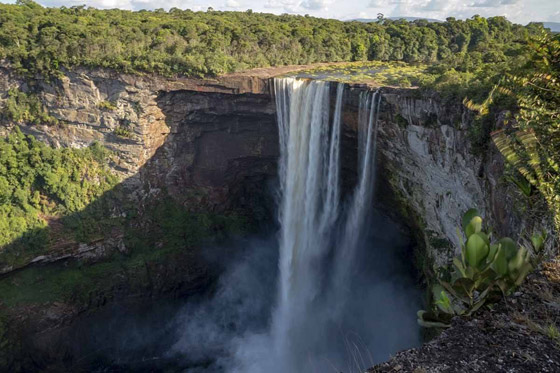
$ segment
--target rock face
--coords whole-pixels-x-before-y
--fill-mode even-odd
[[[296,69],[285,68],[279,71],[265,69],[208,80],[182,78],[170,79],[152,75],[136,76],[104,70],[77,69],[54,81],[26,80],[18,77],[6,66],[0,69],[0,108],[10,88],[37,93],[51,115],[61,121],[59,126],[21,126],[22,130],[54,146],[83,147],[97,140],[116,154],[111,166],[121,178],[129,194],[139,204],[165,190],[179,203],[191,210],[219,212],[239,209],[251,213],[261,210],[269,193],[267,189],[275,176],[278,150],[271,76]],[[458,246],[456,231],[462,213],[472,207],[478,208],[499,233],[516,235],[514,231],[525,228],[518,214],[512,213],[515,206],[512,189],[502,180],[503,166],[501,157],[493,148],[482,155],[473,153],[468,136],[472,115],[459,103],[444,103],[435,97],[422,96],[417,90],[384,88],[380,121],[379,169],[380,193],[391,193],[394,207],[411,222],[425,245],[427,257],[438,264],[446,262]],[[346,98],[344,120],[346,158],[343,162],[346,184],[352,184],[355,168],[354,153],[359,93],[372,87],[352,85]],[[10,129],[6,122],[0,129],[0,134]]]
[[[204,93],[182,90],[162,93],[158,96],[158,104],[165,116],[170,129],[170,133],[165,144],[158,151],[152,163],[139,175],[143,179],[157,180],[156,185],[167,188],[178,201],[191,208],[201,208],[207,211],[221,211],[225,209],[238,207],[243,208],[249,203],[245,198],[249,193],[260,194],[266,189],[267,179],[275,177],[278,152],[278,138],[276,126],[275,109],[270,96],[266,94],[247,93],[234,95],[222,93]]]
[[[493,145],[479,154],[473,147],[468,133],[474,117],[460,102],[445,102],[436,96],[421,93],[414,89],[399,89],[383,87],[380,111],[377,164],[378,176],[377,202],[408,223],[416,234],[420,250],[416,253],[426,270],[430,271],[434,263],[439,266],[448,264],[453,256],[459,253],[460,247],[457,232],[463,213],[471,208],[477,208],[497,234],[510,236],[517,239],[521,231],[531,232],[535,224],[547,226],[550,221],[537,221],[521,216],[528,201],[503,177],[505,161]],[[345,141],[349,144],[355,144],[359,95],[365,87],[357,85],[351,87],[347,100],[344,118]],[[352,158],[342,165],[348,168],[356,161]]]
[[[460,103],[445,103],[434,97],[422,96],[412,90],[405,91],[388,89],[385,93],[380,126],[380,146],[383,177],[390,180],[391,190],[397,193],[401,203],[418,224],[423,235],[428,259],[438,265],[448,264],[452,256],[461,252],[457,228],[461,226],[462,215],[470,208],[477,208],[498,236],[509,236],[516,240],[524,234],[531,234],[534,229],[546,229],[553,233],[552,220],[536,207],[528,207],[531,203],[504,175],[505,166],[503,157],[492,143],[482,150],[474,147],[470,138],[470,128],[473,124],[473,114]]]
[[[110,166],[121,179],[127,200],[140,210],[150,209],[150,202],[169,195],[175,203],[193,212],[214,213],[238,212],[258,222],[272,219],[274,202],[271,187],[275,182],[278,153],[278,135],[270,76],[292,70],[262,70],[207,80],[181,78],[171,79],[151,75],[135,76],[104,70],[79,69],[67,72],[61,79],[51,81],[22,79],[5,66],[0,68],[0,110],[12,88],[36,94],[60,124],[55,126],[20,125],[22,130],[53,146],[62,147],[84,147],[97,140],[116,154]],[[456,229],[465,210],[477,207],[498,233],[517,237],[521,230],[531,228],[517,211],[515,190],[503,180],[503,161],[493,148],[483,154],[474,154],[467,134],[473,118],[460,103],[445,103],[436,97],[423,96],[415,89],[382,88],[378,153],[378,202],[406,222],[416,234],[419,249],[417,253],[429,272],[432,263],[446,264],[459,247]],[[196,250],[191,250],[158,265],[142,266],[139,273],[118,273],[124,280],[114,285],[110,295],[93,292],[86,304],[94,308],[120,296],[171,291],[198,289],[208,282],[209,272],[197,259],[202,255]],[[345,96],[345,110],[343,119],[342,170],[345,189],[351,189],[356,175],[356,137],[359,96],[368,86],[351,85]],[[124,245],[121,231],[103,241],[79,243],[65,251],[63,256],[43,255],[35,258],[33,266],[72,258],[91,262],[118,253],[126,255],[135,248]],[[39,330],[57,328],[89,307],[53,303],[48,307],[25,307],[20,313],[34,315],[37,319],[25,333],[31,335]],[[7,133],[14,124],[3,121],[0,125],[0,135]],[[29,318],[19,317],[21,324],[28,324]],[[129,281],[127,276],[135,277],[139,281]],[[1,276],[11,276],[11,269]],[[332,101],[336,97],[333,84]],[[113,206],[117,214],[120,206]],[[0,318],[0,344],[2,338]]]
[[[499,175],[489,174],[485,169],[485,162],[493,162],[494,153],[487,154],[487,159],[473,154],[467,131],[471,117],[462,105],[444,104],[428,97],[421,97],[415,92],[390,91],[384,94],[384,105],[380,123],[381,157],[383,177],[388,178],[392,189],[413,216],[423,233],[429,259],[439,265],[446,264],[460,246],[456,228],[460,226],[460,220],[463,213],[471,208],[476,208],[494,224],[498,224],[497,229],[503,231],[506,225],[494,218],[493,213],[495,208],[488,196],[495,188],[504,187],[499,185],[487,185],[486,180],[499,178]],[[503,168],[499,167],[496,171],[501,174]]]
[[[9,68],[4,67],[0,69],[0,111],[11,88],[39,97],[49,114],[59,121],[60,125],[19,125],[21,130],[55,147],[86,147],[96,140],[114,153],[110,166],[120,178],[127,197],[140,208],[162,195],[170,195],[180,204],[193,211],[218,213],[240,211],[245,215],[270,213],[261,205],[269,203],[266,199],[268,182],[275,177],[278,152],[275,110],[270,93],[266,71],[261,71],[265,78],[244,75],[232,75],[214,80],[202,80],[182,78],[168,79],[153,75],[137,76],[116,73],[112,71],[79,69],[67,72],[61,78],[50,81],[18,78]],[[103,243],[81,243],[74,248],[65,248],[64,255],[45,255],[35,258],[37,262],[47,262],[70,257],[82,258],[84,245],[101,248],[90,252],[104,252]],[[15,124],[5,121],[0,123],[0,135],[6,134]],[[120,241],[114,247],[122,246],[117,233],[110,241]]]

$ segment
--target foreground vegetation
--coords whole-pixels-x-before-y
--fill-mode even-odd
[[[509,236],[493,240],[491,232],[483,227],[483,220],[474,208],[466,212],[462,220],[463,234],[459,233],[461,241],[461,255],[453,259],[453,269],[443,268],[437,269],[437,283],[432,287],[433,307],[430,311],[418,311],[418,321],[420,325],[427,327],[448,327],[453,316],[471,315],[484,306],[493,303],[510,294],[522,283],[528,274],[538,263],[544,248],[546,233],[535,233],[531,238],[531,243],[530,247],[518,246]]]
[[[518,109],[507,118],[505,128],[493,133],[492,137],[496,145],[517,174],[516,180],[525,194],[531,193],[531,188],[537,189],[546,201],[553,215],[556,231],[560,233],[560,36],[552,37],[546,35],[532,44],[533,53],[531,62],[533,67],[529,72],[524,74],[508,75],[498,84],[484,105],[474,107],[484,116],[487,112],[487,108],[502,96],[515,100]]]

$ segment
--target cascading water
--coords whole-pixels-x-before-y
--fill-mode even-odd
[[[274,80],[280,137],[280,182],[281,198],[279,218],[281,226],[279,267],[280,271],[278,305],[273,317],[272,338],[275,357],[281,365],[280,371],[296,371],[308,368],[317,368],[322,363],[316,361],[325,338],[329,337],[329,326],[338,322],[340,312],[344,312],[345,290],[354,263],[357,246],[363,235],[367,213],[371,210],[374,185],[374,168],[377,136],[378,108],[381,96],[378,91],[363,93],[360,102],[358,172],[358,181],[349,210],[344,213],[340,208],[340,153],[342,105],[345,85],[338,83],[333,123],[329,126],[330,82],[286,78]]]
[[[411,276],[410,255],[410,242],[400,225],[374,207],[375,161],[381,92],[363,92],[359,99],[357,145],[344,135],[342,120],[346,102],[353,102],[356,92],[344,84],[338,84],[332,113],[330,97],[334,83],[287,78],[275,80],[275,85],[281,156],[279,162],[279,236],[264,234],[231,241],[225,247],[207,248],[209,264],[225,268],[212,291],[185,300],[183,304],[141,309],[135,318],[127,311],[108,310],[102,321],[85,320],[82,326],[89,329],[70,340],[68,347],[84,371],[104,371],[114,368],[120,371],[184,371],[190,373],[234,373],[362,372],[399,350],[417,345],[419,341],[416,311],[420,307],[419,296]],[[357,179],[353,193],[342,193],[342,178],[349,171],[341,166],[342,160],[351,159],[355,147],[357,151]],[[161,321],[173,313],[168,323]]]
[[[314,372],[361,372],[400,349],[413,346],[418,342],[416,311],[419,307],[418,296],[405,261],[396,260],[397,253],[409,250],[409,242],[396,223],[374,208],[375,161],[381,92],[362,92],[359,100],[357,178],[354,191],[347,196],[342,193],[342,176],[347,170],[341,168],[341,160],[350,158],[344,152],[353,148],[343,148],[343,115],[346,101],[355,96],[348,85],[315,80],[287,78],[274,80],[281,155],[279,161],[279,248],[265,244],[232,266],[222,277],[214,298],[187,308],[179,322],[183,330],[181,338],[174,346],[172,352],[184,354],[197,369],[191,372],[281,373]],[[337,84],[333,111],[330,98],[333,84]],[[271,295],[274,280],[278,282],[276,300]],[[344,144],[351,140],[344,137]]]
[[[360,96],[358,128],[358,179],[346,221],[344,233],[338,246],[343,249],[336,251],[336,267],[334,279],[335,288],[339,288],[344,285],[351,274],[351,268],[359,241],[363,238],[362,230],[364,229],[368,212],[372,209],[375,181],[375,164],[377,143],[379,108],[381,96],[378,90],[374,92],[362,92]]]
[[[290,367],[299,366],[298,348],[294,342],[303,338],[302,332],[307,339],[312,331],[306,329],[312,316],[313,306],[322,292],[322,264],[328,252],[333,226],[338,214],[339,196],[339,159],[341,110],[344,85],[339,85],[334,116],[334,126],[329,127],[329,97],[330,83],[321,81],[308,82],[296,79],[276,80],[276,91],[281,147],[281,168],[280,181],[282,194],[280,208],[280,265],[279,298],[272,331],[275,351],[280,359]]]

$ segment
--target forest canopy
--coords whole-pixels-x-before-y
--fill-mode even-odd
[[[30,0],[18,0],[16,4],[0,4],[0,59],[7,59],[18,72],[25,74],[56,75],[62,67],[85,66],[111,68],[127,72],[154,72],[166,75],[211,76],[257,67],[326,62],[361,61],[369,60],[432,63],[443,61],[458,72],[468,72],[478,69],[484,64],[499,64],[512,59],[520,58],[525,54],[527,37],[543,28],[539,23],[526,26],[513,24],[503,17],[486,18],[475,16],[464,21],[451,18],[442,23],[431,23],[422,19],[413,22],[385,20],[371,23],[349,22],[305,16],[264,14],[251,12],[225,12],[210,10],[204,13],[178,9],[146,11],[100,10],[83,6],[52,8],[45,8]]]

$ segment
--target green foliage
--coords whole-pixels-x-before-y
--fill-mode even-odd
[[[515,288],[521,284],[533,267],[530,260],[529,250],[523,246],[519,247],[514,241],[506,237],[500,239],[495,242],[491,240],[491,232],[483,232],[483,221],[474,208],[464,214],[462,224],[465,240],[461,246],[461,256],[453,259],[454,271],[449,278],[438,277],[438,283],[432,287],[432,294],[434,307],[429,311],[418,311],[418,321],[420,325],[427,327],[447,327],[453,316],[462,315],[471,315],[483,306],[511,293]],[[532,236],[533,251],[538,253],[542,250],[546,236],[542,234],[536,234]],[[463,236],[458,231],[461,241]],[[439,273],[448,271],[440,269]]]
[[[527,70],[506,75],[491,91],[484,101],[480,105],[466,99],[465,103],[468,107],[479,112],[479,116],[484,120],[490,116],[492,107],[499,106],[499,102],[505,98],[515,103],[515,115],[506,119],[504,129],[492,133],[492,139],[511,167],[520,175],[515,182],[525,194],[529,194],[531,190],[526,181],[539,191],[546,201],[554,217],[554,222],[557,232],[560,232],[560,71],[560,36],[542,32],[530,42],[531,52]]]
[[[114,102],[108,101],[101,101],[98,105],[99,108],[103,110],[111,111],[116,110],[117,107]]]
[[[308,70],[304,70],[297,73],[297,76],[304,77],[313,77],[325,80],[348,83],[372,81],[380,85],[390,85],[404,87],[423,84],[427,81],[432,81],[435,77],[428,76],[427,65],[421,64],[409,64],[402,62],[391,62],[372,61],[368,62],[346,63],[341,64],[321,66]]]
[[[0,141],[0,248],[5,246],[26,233],[28,246],[41,246],[47,239],[44,228],[50,218],[62,216],[81,210],[117,183],[117,178],[111,174],[106,165],[107,150],[95,143],[84,149],[54,149],[24,134],[17,127],[10,135]]]
[[[137,206],[126,206],[120,200],[121,207],[127,211],[125,220],[121,220],[105,215],[103,220],[113,220],[124,233],[124,242],[127,249],[126,254],[115,250],[109,257],[94,263],[75,261],[67,263],[25,268],[0,279],[0,293],[2,297],[2,304],[7,307],[29,304],[40,304],[50,302],[88,303],[92,298],[110,294],[118,283],[133,288],[151,286],[149,266],[167,264],[175,260],[189,260],[193,249],[205,241],[218,242],[234,235],[243,234],[247,228],[247,220],[235,214],[223,215],[190,212],[164,193],[158,199],[151,201],[144,212],[140,215]],[[84,210],[67,216],[70,221],[63,220],[62,224],[69,229],[74,230],[71,224],[95,225],[88,218],[98,216],[94,209],[99,200]]]
[[[16,89],[10,89],[8,92],[8,96],[5,105],[0,114],[0,116],[9,121],[17,123],[34,124],[42,124],[53,125],[58,123],[57,119],[49,115],[48,113],[37,96],[33,94],[28,94]]]
[[[126,138],[130,138],[131,136],[131,132],[128,126],[122,125],[120,125],[114,129],[114,134],[120,137]]]
[[[463,73],[483,69],[496,73],[522,53],[526,37],[537,26],[525,27],[512,24],[502,17],[484,18],[476,16],[465,21],[450,19],[442,23],[394,21],[385,19],[372,23],[350,22],[284,14],[280,16],[250,12],[224,12],[218,11],[196,12],[174,8],[167,12],[161,10],[132,12],[118,9],[102,10],[81,6],[54,8],[44,8],[30,0],[15,4],[0,4],[0,58],[7,58],[20,73],[28,74],[57,75],[62,67],[83,66],[100,66],[128,72],[155,72],[167,75],[211,76],[250,68],[321,62],[343,62],[372,60],[430,64],[439,61],[447,61],[444,65]]]
[[[560,340],[560,332],[556,326],[557,325],[551,324],[549,324],[546,328],[546,335],[551,339],[555,341],[556,341]]]
[[[135,228],[134,222],[128,225],[126,237],[127,246],[148,248],[162,246],[168,249],[181,249],[193,247],[206,240],[219,241],[233,235],[243,234],[246,230],[248,224],[246,219],[235,214],[223,215],[188,211],[185,207],[178,204],[171,197],[164,195],[150,207],[143,219],[147,220],[150,227],[149,232],[143,227]]]

